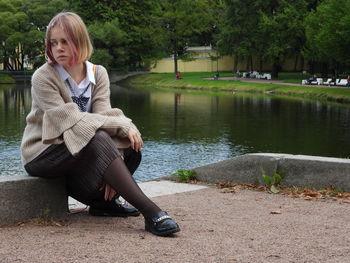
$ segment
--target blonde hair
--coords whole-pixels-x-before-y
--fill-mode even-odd
[[[53,56],[52,52],[51,41],[50,43],[51,32],[54,27],[59,26],[65,33],[67,37],[68,45],[71,51],[73,57],[69,64],[71,66],[84,61],[89,60],[93,52],[93,48],[86,26],[80,16],[72,12],[62,12],[54,16],[47,27],[46,36],[46,48],[45,48],[47,59],[50,64],[55,64],[57,63]]]

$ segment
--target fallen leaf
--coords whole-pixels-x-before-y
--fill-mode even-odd
[[[236,191],[232,188],[223,188],[219,191],[222,193],[233,193]]]
[[[282,211],[280,210],[273,210],[275,211],[271,211],[270,214],[282,214]]]
[[[308,196],[307,196],[303,199],[308,200],[317,200],[317,198]]]
[[[257,198],[254,200],[258,201],[262,200],[262,198]]]
[[[237,259],[233,258],[228,258],[224,261],[231,262],[237,262]]]
[[[61,223],[57,222],[53,222],[54,225],[61,227],[63,226]]]
[[[343,200],[343,203],[350,203],[350,200]]]
[[[321,195],[317,192],[307,192],[303,194],[306,196],[315,197],[317,197]]]

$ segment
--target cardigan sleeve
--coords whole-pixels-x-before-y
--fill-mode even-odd
[[[95,113],[100,113],[100,114],[113,117],[113,116],[117,116],[120,118],[125,118],[126,122],[124,122],[122,127],[119,127],[118,136],[122,137],[126,137],[128,134],[128,130],[131,128],[135,130],[140,134],[140,133],[136,126],[132,122],[129,118],[125,117],[123,111],[117,108],[112,108],[110,101],[110,83],[107,70],[103,66],[99,65],[96,72],[96,84],[93,91],[92,100],[92,112]],[[110,131],[111,127],[115,127],[115,124],[113,124],[113,119],[109,118],[103,128],[108,131]]]
[[[96,84],[93,90],[92,95],[92,112],[94,113],[98,113],[110,110],[111,109],[110,96],[110,83],[107,71],[103,66],[97,66],[96,75]]]
[[[32,90],[31,88],[32,98],[33,102],[44,112],[47,110],[57,107],[65,103],[59,88],[60,83],[53,78],[49,78],[50,74],[45,70],[41,70],[39,69],[33,74],[32,79]]]

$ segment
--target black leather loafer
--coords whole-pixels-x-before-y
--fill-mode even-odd
[[[180,231],[180,229],[177,223],[169,216],[167,212],[163,211],[160,211],[159,213],[151,218],[145,219],[145,230],[159,236],[168,236],[172,235],[172,234]]]
[[[94,202],[90,207],[89,209],[89,213],[94,216],[103,216],[118,217],[139,216],[140,212],[134,207],[130,205],[124,204],[121,203],[119,199],[115,198],[111,200]]]

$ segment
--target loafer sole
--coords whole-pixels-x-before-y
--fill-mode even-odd
[[[163,237],[172,235],[173,234],[180,231],[180,228],[179,227],[171,229],[164,231],[156,231],[150,226],[146,224],[145,226],[145,230],[150,232],[158,236],[163,236]]]
[[[94,216],[98,216],[115,217],[127,217],[131,216],[136,217],[140,215],[140,212],[138,211],[126,213],[125,212],[109,211],[94,209],[90,209],[89,212],[90,215]]]

